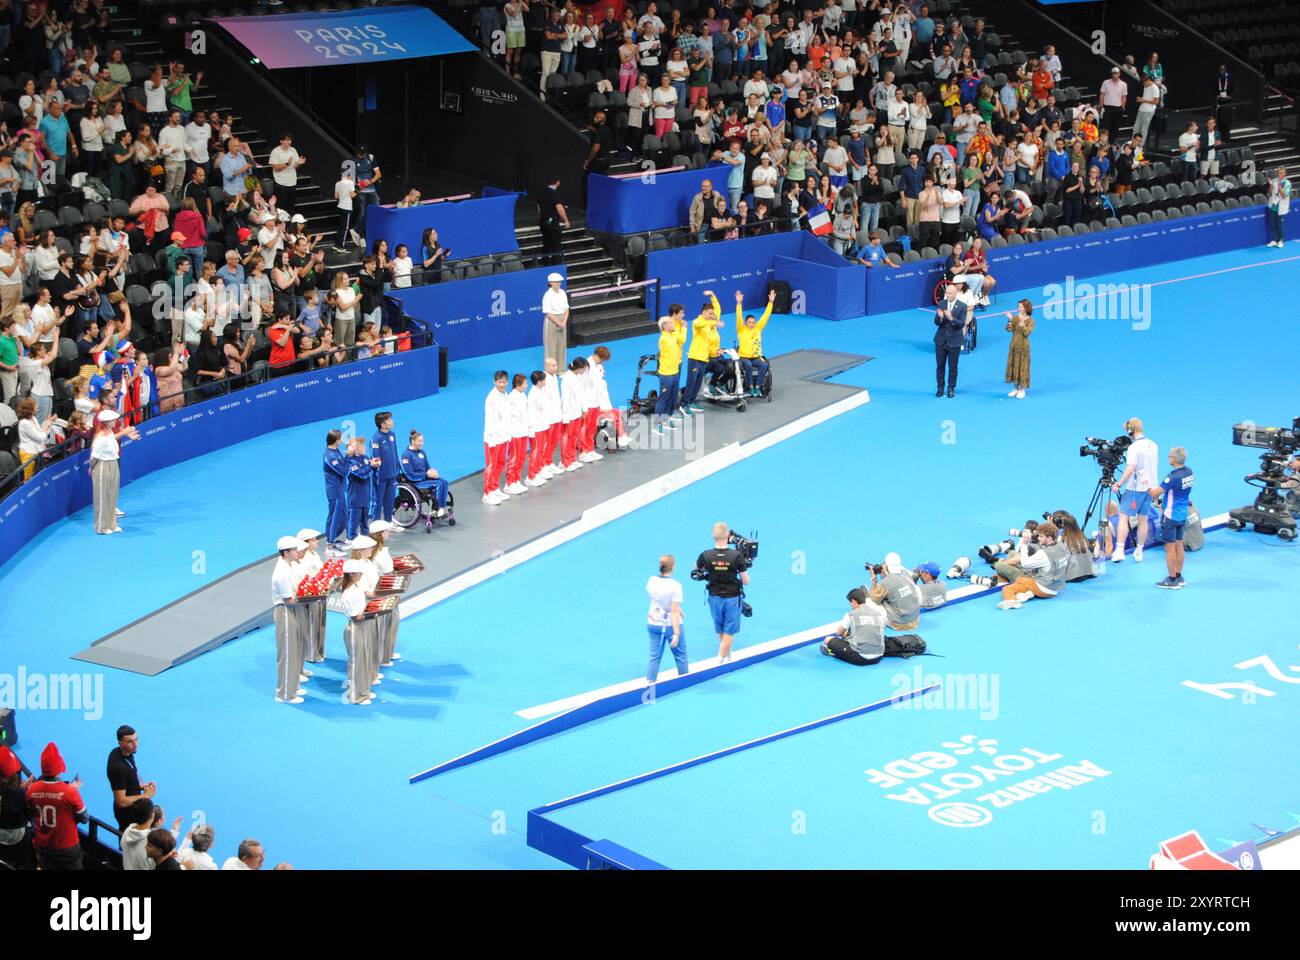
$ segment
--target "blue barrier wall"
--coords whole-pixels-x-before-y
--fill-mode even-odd
[[[679,302],[685,305],[689,317],[693,317],[703,299],[703,290],[712,288],[726,310],[738,288],[744,295],[747,303],[756,304],[766,296],[766,282],[773,277],[773,261],[776,256],[798,258],[802,250],[802,233],[788,232],[652,252],[647,257],[647,278],[660,278],[660,301],[666,314],[668,303]]]
[[[722,163],[701,168],[671,173],[652,174],[649,170],[645,177],[615,178],[598,174],[589,174],[588,181],[587,226],[599,232],[618,234],[634,233],[689,225],[689,206],[704,179],[712,180],[715,190],[726,196],[726,175],[731,168]]]
[[[1067,238],[988,250],[988,262],[1001,290],[1024,289],[1056,282],[1069,275],[1084,277],[1111,273],[1253,246],[1262,246],[1266,239],[1263,205],[1176,219]],[[929,260],[905,264],[897,269],[878,267],[867,270],[865,313],[876,314],[933,304],[933,290],[943,274],[943,260]],[[1300,210],[1294,210],[1286,219],[1285,229],[1288,238],[1300,237]]]
[[[121,463],[123,485],[156,470],[229,446],[248,436],[385,407],[438,392],[438,349],[422,348],[276,379],[150,419],[139,427],[141,440],[124,444]],[[84,451],[43,470],[0,503],[0,566],[13,557],[21,548],[51,524],[90,504],[92,489],[87,468],[88,453]]]
[[[425,229],[432,227],[438,231],[440,244],[450,249],[450,259],[457,259],[519,250],[514,229],[514,213],[518,194],[504,192],[497,195],[404,208],[371,205],[366,211],[366,251],[372,250],[377,239],[388,239],[391,258],[400,242],[407,244],[412,260],[419,262],[421,237]]]
[[[565,273],[563,266],[493,274],[485,277],[392,290],[387,295],[401,302],[403,311],[428,326],[437,343],[448,348],[449,358],[455,360],[540,345],[542,341],[541,299],[547,287],[546,276],[553,272]]]
[[[867,267],[847,261],[819,239],[804,233],[798,257],[775,256],[773,266],[774,278],[790,283],[795,310],[833,320],[841,320],[864,315]]]

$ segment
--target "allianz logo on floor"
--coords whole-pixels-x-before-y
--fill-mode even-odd
[[[17,673],[0,673],[0,708],[17,711],[50,710],[80,712],[85,720],[100,720],[103,715],[103,675],[88,673],[55,674],[29,673],[24,666],[19,666]]]
[[[998,740],[967,733],[954,740],[941,742],[939,750],[921,751],[863,771],[870,782],[886,791],[883,798],[925,808],[929,819],[939,825],[957,828],[981,827],[992,821],[995,810],[1007,809],[1025,801],[1052,793],[1071,790],[1111,774],[1090,760],[1083,759],[1070,763],[1059,763],[1064,755],[1023,747],[1013,751],[1002,747]]]

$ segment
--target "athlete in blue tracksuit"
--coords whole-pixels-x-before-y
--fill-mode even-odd
[[[432,490],[440,517],[446,513],[448,485],[447,481],[439,476],[430,476],[432,469],[423,450],[423,435],[418,431],[413,429],[410,433],[410,444],[401,457],[400,464],[403,475],[417,488]]]
[[[396,492],[396,482],[399,472],[397,440],[392,431],[393,422],[391,413],[384,411],[375,415],[375,423],[378,429],[370,441],[370,456],[372,460],[378,459],[381,463],[375,470],[370,514],[372,519],[383,519],[391,523]]]
[[[338,446],[342,435],[339,430],[330,430],[327,435],[327,444],[323,457],[323,471],[328,508],[326,528],[326,542],[331,545],[336,544],[343,535],[347,521],[347,510],[346,487],[349,472],[344,453]]]
[[[365,455],[366,443],[363,438],[356,437],[349,443],[349,453],[346,459],[348,474],[347,490],[348,512],[348,539],[354,539],[359,531],[364,534],[368,528],[367,512],[371,501],[372,476],[374,472],[370,459]]]

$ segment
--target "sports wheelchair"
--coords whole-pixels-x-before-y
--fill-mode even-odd
[[[449,487],[447,495],[447,515],[442,518],[436,517],[436,504],[432,488],[421,488],[405,477],[399,477],[396,482],[396,492],[393,513],[393,524],[404,530],[410,530],[422,521],[428,534],[436,523],[443,521],[449,526],[456,526],[454,514],[454,495]]]

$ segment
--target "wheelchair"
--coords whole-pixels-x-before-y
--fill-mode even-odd
[[[712,393],[700,392],[699,399],[722,404],[732,404],[737,412],[744,412],[750,400],[759,398],[750,397],[743,384],[743,372],[738,355],[734,350],[727,350],[723,353],[725,372],[718,377],[716,388]],[[771,402],[773,393],[773,384],[772,369],[769,360],[761,387],[761,398]]]
[[[976,304],[972,296],[963,291],[959,296],[968,305],[970,318],[966,327],[966,337],[961,349],[961,353],[972,353],[977,346],[978,332],[978,319],[975,312]],[[946,288],[952,282],[944,278],[940,278],[934,290],[934,296],[936,307],[946,299]]]
[[[404,530],[409,530],[423,521],[427,533],[431,532],[435,524],[443,519],[449,527],[457,525],[454,515],[454,495],[449,487],[447,495],[447,514],[445,518],[435,518],[436,504],[432,488],[419,488],[407,478],[398,478],[393,513],[393,524]]]

